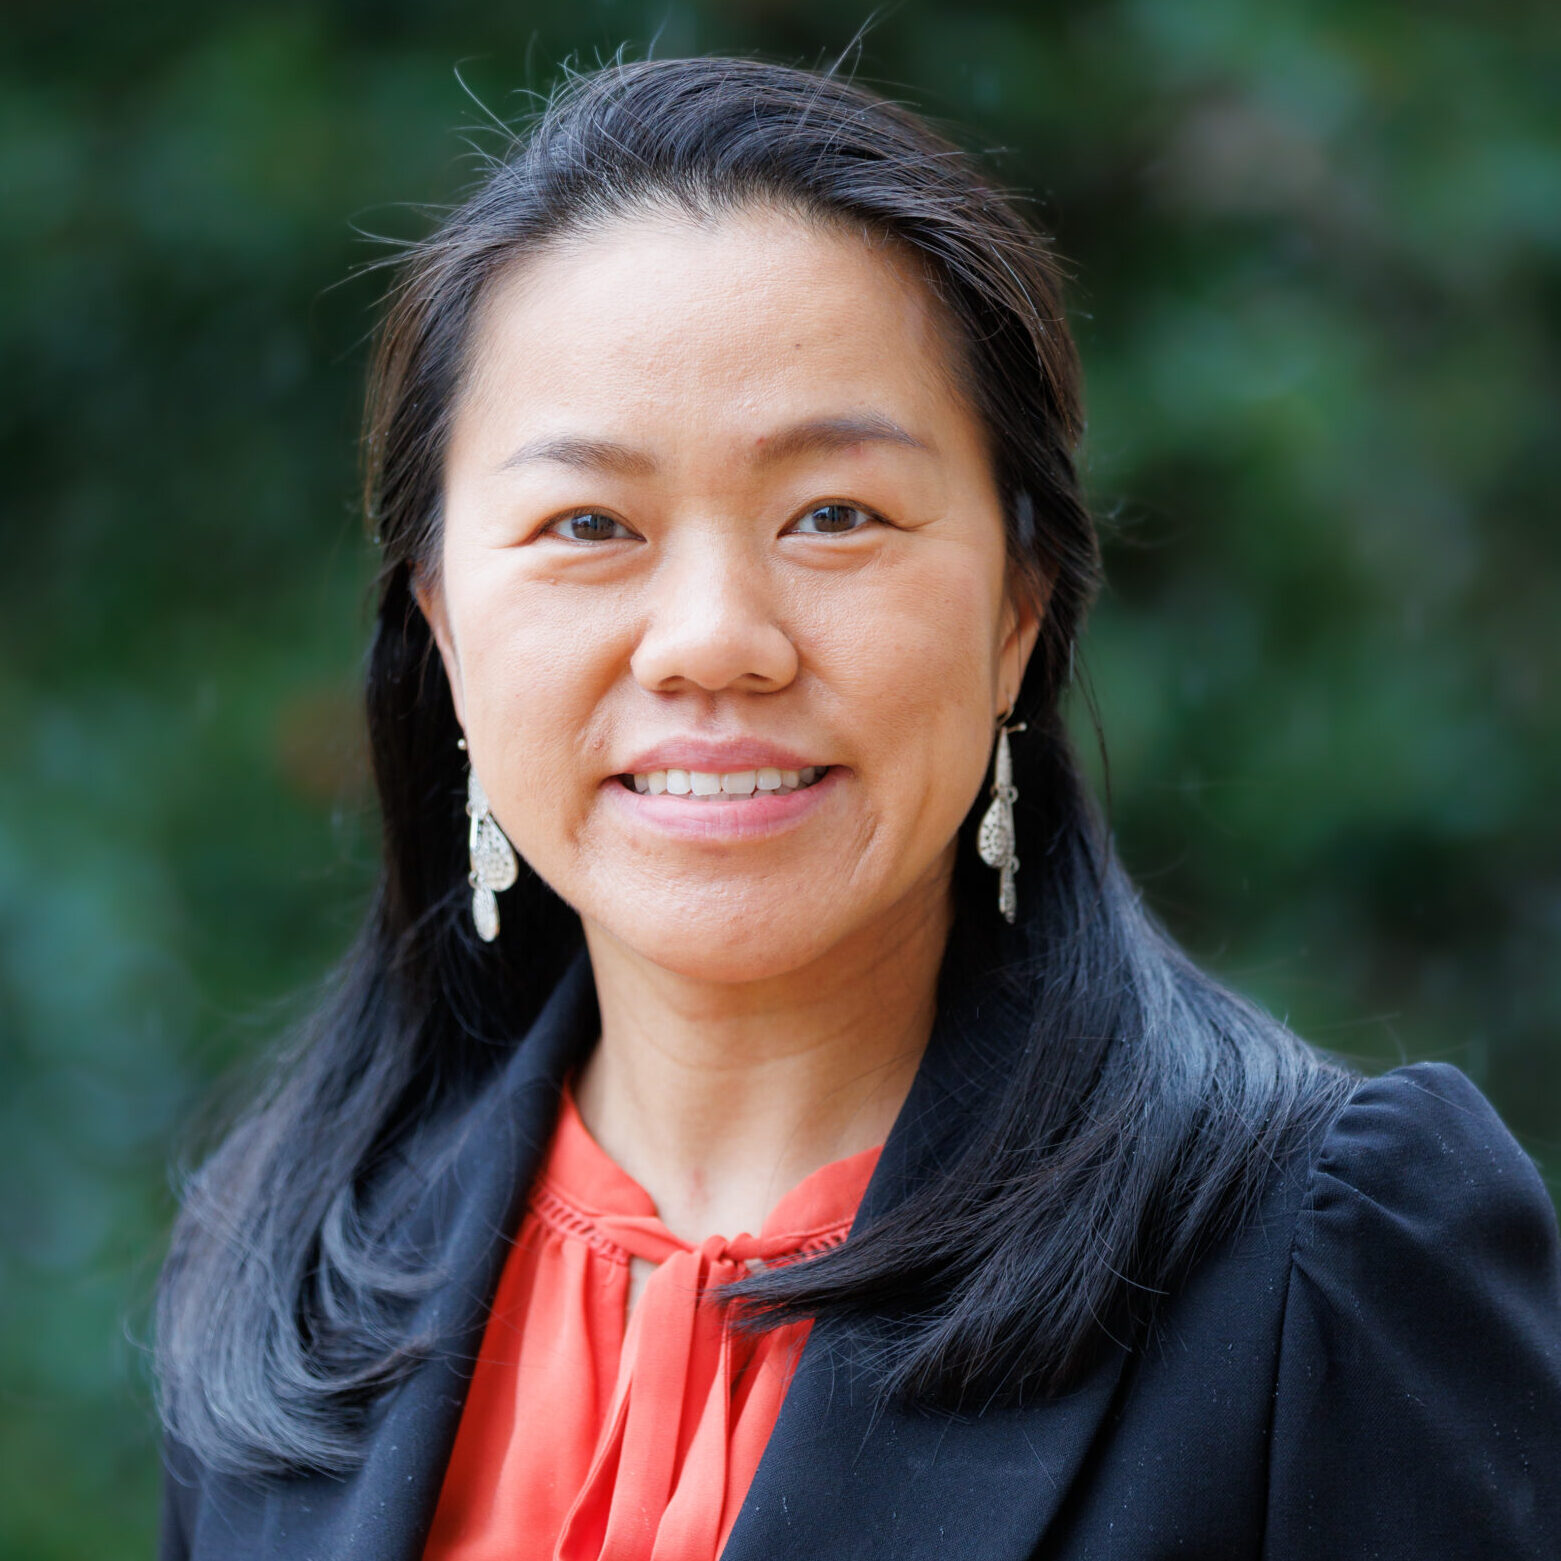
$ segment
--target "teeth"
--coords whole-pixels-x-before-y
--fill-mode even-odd
[[[764,768],[742,772],[720,773],[677,770],[653,771],[627,777],[635,791],[640,794],[712,797],[720,795],[751,796],[757,793],[781,793],[812,785],[825,773],[827,766],[810,766],[799,771]]]

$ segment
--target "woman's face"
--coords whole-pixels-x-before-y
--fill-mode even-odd
[[[904,934],[907,917],[945,911],[956,830],[984,782],[996,720],[1015,693],[1038,626],[1009,596],[1000,504],[979,424],[951,384],[948,349],[921,283],[885,250],[766,208],[703,226],[669,216],[624,221],[519,266],[495,285],[477,322],[469,382],[454,414],[447,458],[441,574],[418,593],[438,640],[472,760],[500,823],[523,857],[582,916],[588,932],[684,975],[727,981],[784,976],[851,945]]]

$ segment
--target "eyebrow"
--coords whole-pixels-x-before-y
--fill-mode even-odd
[[[932,454],[932,446],[883,414],[864,413],[807,420],[761,439],[749,459],[754,466],[770,465],[806,454],[828,453],[863,444],[884,443]],[[498,470],[507,471],[535,463],[552,463],[587,472],[607,472],[627,476],[649,476],[658,468],[652,455],[616,441],[571,435],[554,435],[528,441],[502,462]]]

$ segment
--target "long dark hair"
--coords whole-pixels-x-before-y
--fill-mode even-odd
[[[159,1295],[157,1353],[165,1424],[209,1466],[248,1474],[349,1468],[359,1454],[365,1408],[416,1361],[408,1304],[438,1278],[393,1246],[383,1214],[459,1128],[462,1111],[522,1037],[581,936],[577,917],[532,874],[507,895],[498,942],[480,945],[467,926],[462,765],[450,692],[411,586],[438,558],[444,442],[477,307],[495,276],[550,243],[668,201],[708,217],[760,201],[874,236],[915,257],[954,326],[960,379],[989,436],[1016,578],[1048,593],[1041,633],[1018,703],[1030,729],[1015,747],[1026,957],[1021,976],[1027,1036],[1005,1068],[1009,1083],[973,1141],[922,1190],[834,1252],[745,1283],[759,1326],[789,1317],[897,1316],[882,1389],[942,1406],[1067,1388],[1108,1338],[1130,1334],[1196,1255],[1242,1217],[1276,1159],[1335,1108],[1347,1081],[1280,1025],[1195,968],[1145,910],[1094,810],[1059,713],[1077,636],[1099,580],[1098,542],[1074,466],[1081,425],[1076,354],[1062,312],[1059,268],[1048,244],[970,156],[915,115],[842,79],[758,61],[709,58],[625,63],[571,75],[460,207],[404,256],[388,297],[371,379],[366,436],[368,517],[383,559],[366,687],[368,725],[383,820],[383,871],[367,921],[323,1002],[235,1127],[189,1182]],[[991,874],[955,873],[955,928],[993,919]],[[971,862],[974,812],[962,830],[961,861]]]

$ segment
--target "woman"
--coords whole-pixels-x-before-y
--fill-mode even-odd
[[[368,925],[306,1038],[191,1186],[161,1289],[159,1355],[168,1451],[165,1557],[917,1557],[1550,1556],[1561,1546],[1561,1273],[1555,1217],[1535,1171],[1472,1085],[1443,1064],[1356,1079],[1192,966],[1145,912],[1090,807],[1058,713],[1099,560],[1076,474],[1078,375],[1050,252],[958,149],[910,115],[832,77],[709,58],[617,66],[572,80],[480,190],[405,259],[384,322],[370,405],[369,507],[384,565],[367,697],[386,863]]]

